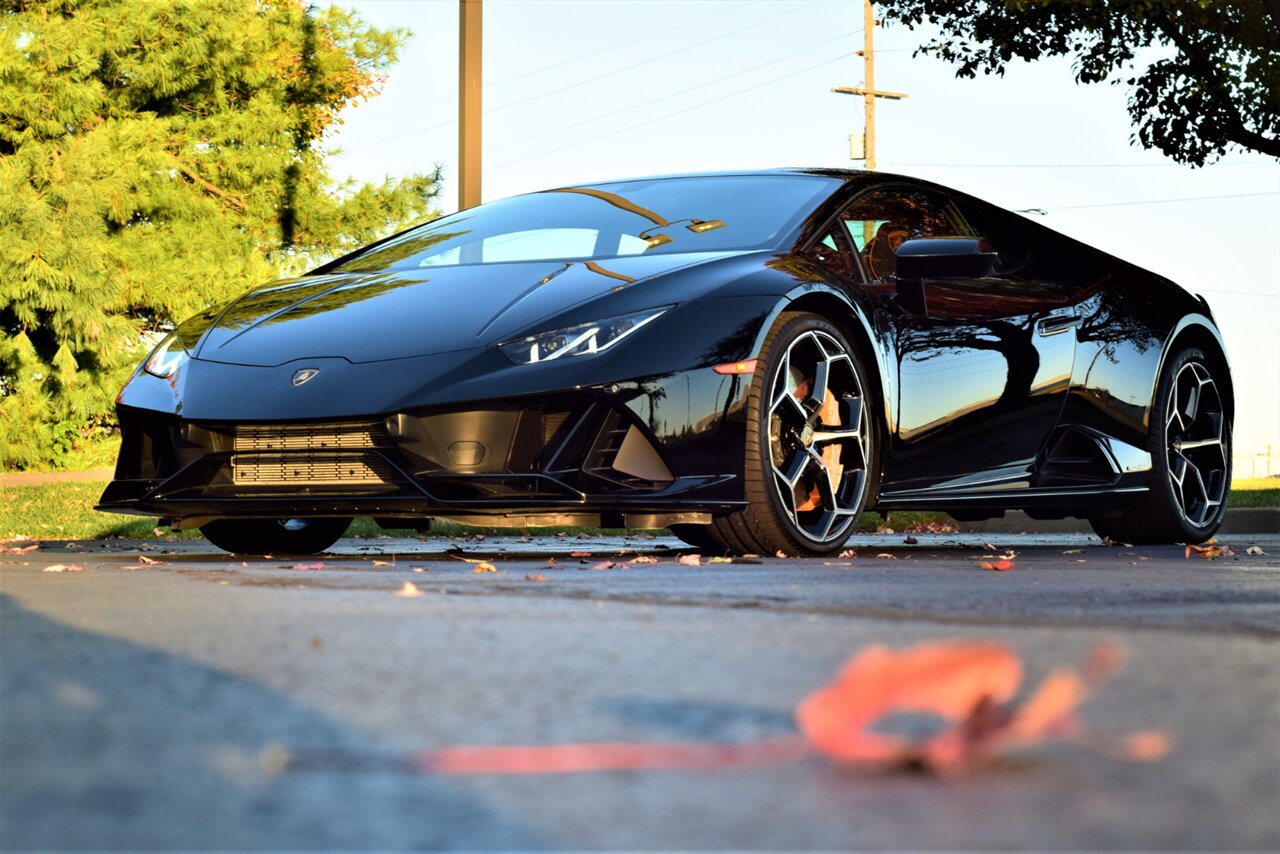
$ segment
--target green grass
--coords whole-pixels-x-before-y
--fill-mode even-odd
[[[155,518],[95,512],[93,508],[106,482],[66,482],[43,485],[0,486],[0,538],[21,535],[42,539],[90,539],[114,536],[140,539],[171,535],[168,528],[158,530]],[[593,528],[546,528],[520,529],[465,526],[439,520],[433,526],[431,535],[459,537],[485,535],[551,534],[565,532],[575,535],[623,534],[621,530]],[[891,514],[887,527],[901,533],[923,529],[930,524],[946,524],[950,517],[938,512],[899,512]],[[1233,490],[1229,501],[1232,507],[1280,507],[1280,488]],[[355,521],[347,535],[353,537],[416,536],[412,530],[383,530],[370,519],[360,518]],[[859,531],[873,531],[883,525],[878,514],[864,514],[859,524]],[[199,537],[198,531],[184,531],[177,535],[184,538]]]
[[[1230,507],[1275,507],[1280,506],[1280,488],[1264,488],[1249,487],[1242,489],[1233,489],[1228,503]]]

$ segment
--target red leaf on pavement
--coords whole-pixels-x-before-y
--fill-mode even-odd
[[[1112,643],[1098,646],[1079,670],[1058,667],[1020,706],[1010,702],[1022,684],[1022,662],[1006,647],[994,644],[961,642],[926,644],[899,652],[875,646],[856,656],[833,683],[809,696],[797,709],[797,721],[804,736],[818,752],[845,764],[898,764],[943,771],[964,768],[1000,750],[1039,743],[1051,738],[1086,739],[1074,710],[1119,667],[1120,648]],[[945,726],[927,738],[914,738],[876,731],[875,726],[891,715],[903,712],[935,714]],[[1129,745],[1125,756],[1149,761],[1167,752],[1167,738],[1161,751],[1162,733],[1147,733]]]
[[[980,563],[981,567],[988,570],[1007,571],[1014,568],[1015,564],[1009,560],[1001,559],[993,562],[989,561],[984,561]]]

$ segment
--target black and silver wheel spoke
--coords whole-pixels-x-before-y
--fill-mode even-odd
[[[773,480],[783,507],[795,527],[807,537],[819,543],[829,542],[847,533],[862,502],[866,484],[868,426],[864,412],[863,391],[852,361],[843,345],[823,331],[809,331],[791,341],[772,381],[769,414]]]
[[[1226,421],[1220,396],[1208,370],[1201,363],[1192,361],[1182,366],[1175,378],[1165,418],[1169,479],[1183,519],[1197,527],[1207,524],[1225,499],[1226,474],[1230,464],[1224,430]]]

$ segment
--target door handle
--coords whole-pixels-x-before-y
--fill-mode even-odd
[[[1038,324],[1038,331],[1041,336],[1049,336],[1059,334],[1077,326],[1082,322],[1082,318],[1076,315],[1064,315],[1042,319]]]

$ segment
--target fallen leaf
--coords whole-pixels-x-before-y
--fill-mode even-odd
[[[680,565],[697,566],[701,565],[701,556],[697,554],[687,554],[678,556],[677,561]]]
[[[1215,559],[1222,554],[1222,550],[1218,546],[1208,545],[1202,546],[1190,544],[1185,547],[1185,557],[1190,558],[1193,554],[1200,557],[1210,560]]]
[[[1062,552],[1062,554],[1067,555],[1083,554],[1083,549],[1070,549]]]
[[[858,553],[853,549],[845,549],[840,552],[836,557],[843,558],[856,558]]]
[[[394,592],[394,595],[407,598],[418,597],[425,594],[416,585],[409,581],[405,581],[402,588]]]
[[[534,573],[525,575],[525,580],[537,582],[544,581],[546,580],[543,575]]]
[[[948,772],[970,766],[996,752],[1040,743],[1053,738],[1092,741],[1074,712],[1120,665],[1123,650],[1115,643],[1097,645],[1079,669],[1055,668],[1021,705],[1013,702],[1022,685],[1022,662],[1007,646],[970,642],[927,643],[899,652],[877,645],[852,658],[834,682],[807,697],[797,709],[797,723],[806,739],[816,751],[844,764],[887,764]],[[944,727],[922,738],[878,731],[879,723],[898,713],[923,713],[941,717]],[[1124,738],[1118,756],[1152,762],[1167,753],[1168,741],[1162,732],[1146,731]]]
[[[592,570],[608,570],[612,569],[625,568],[625,564],[609,561],[602,561],[594,564],[589,567]]]
[[[570,553],[570,557],[579,558],[591,557],[591,552],[583,551],[574,551]]]
[[[43,567],[42,571],[48,573],[77,572],[83,572],[83,567],[72,564],[68,565],[58,564]]]
[[[998,560],[993,562],[987,561],[982,562],[980,566],[985,569],[999,571],[1005,571],[1012,570],[1015,565],[1012,561],[1006,560]]]
[[[392,562],[377,560],[372,561],[372,566],[392,566],[393,564]]]
[[[636,564],[654,564],[658,563],[657,558],[645,555],[640,555],[633,558],[629,563]]]
[[[162,563],[161,561],[144,556],[140,555],[137,560],[138,563],[144,565],[158,565]]]
[[[476,573],[496,573],[497,571],[496,567],[492,564],[487,562],[479,562],[474,565],[473,572]]]
[[[789,556],[781,550],[777,550],[775,553],[775,557],[780,558],[786,558]]]
[[[1264,556],[1267,554],[1261,547],[1251,546],[1246,549],[1246,554],[1250,556]]]
[[[38,544],[34,544],[23,547],[0,547],[0,554],[13,555],[23,555],[40,548]]]
[[[323,569],[324,565],[322,562],[316,562],[314,563],[302,563],[293,565],[291,569],[302,571],[318,570]]]
[[[879,559],[897,559],[897,556],[889,553],[879,553],[874,556]]]
[[[714,564],[727,563],[731,563],[733,562],[732,558],[720,556],[710,557],[708,562]]]

